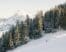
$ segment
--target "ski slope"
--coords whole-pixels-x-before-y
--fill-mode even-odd
[[[61,30],[55,33],[44,34],[42,35],[46,35],[41,38],[36,40],[34,40],[31,41],[25,45],[23,45],[13,50],[9,51],[6,52],[66,52],[66,31]]]

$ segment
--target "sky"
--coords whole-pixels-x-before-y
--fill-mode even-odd
[[[31,15],[31,16],[36,14],[37,12],[38,11],[43,10],[45,12],[50,9],[54,7],[59,4],[64,3],[66,2],[65,0],[0,0],[0,18],[7,18],[15,14],[15,13],[19,13],[23,15],[27,14]]]

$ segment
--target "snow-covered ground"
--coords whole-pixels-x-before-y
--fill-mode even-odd
[[[55,33],[44,34],[42,35],[46,35],[41,38],[36,40],[34,40],[31,41],[25,45],[23,45],[13,50],[7,52],[66,52],[66,31],[61,30]]]

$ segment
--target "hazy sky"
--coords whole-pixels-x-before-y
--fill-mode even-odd
[[[19,13],[23,14],[27,14],[27,13],[31,15],[33,14],[34,15],[37,11],[41,10],[45,11],[44,12],[48,10],[56,5],[60,4],[65,2],[65,0],[0,0],[0,18],[7,17],[8,17],[16,13],[18,9],[19,10],[22,11]]]

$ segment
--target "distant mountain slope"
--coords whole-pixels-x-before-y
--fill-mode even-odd
[[[15,15],[13,16],[12,16],[6,19],[0,19],[0,35],[2,31],[3,32],[4,32],[9,30],[12,25],[16,25],[17,20],[22,21],[23,21],[27,18],[26,17],[19,15]]]

